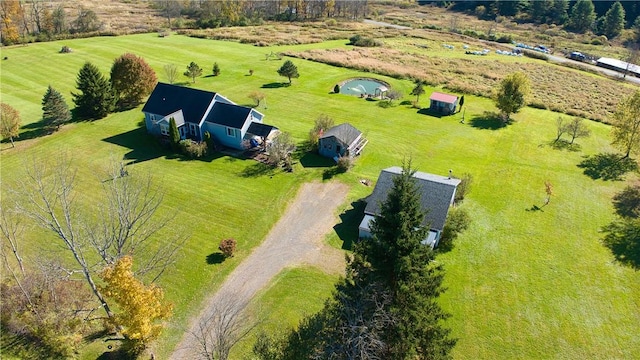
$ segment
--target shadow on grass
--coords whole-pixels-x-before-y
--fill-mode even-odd
[[[557,150],[566,150],[574,152],[577,152],[581,150],[581,146],[579,144],[575,143],[570,143],[569,141],[562,139],[558,139],[560,140],[555,140],[550,142],[549,145],[553,148]]]
[[[616,221],[604,227],[603,231],[608,233],[603,240],[603,244],[609,249],[619,263],[632,268],[636,270],[640,270],[640,235],[638,231],[638,219],[619,221]]]
[[[472,127],[480,129],[489,130],[497,130],[505,127],[511,123],[509,122],[506,123],[501,119],[499,114],[492,112],[485,112],[481,115],[478,115],[471,118],[469,122]]]
[[[593,179],[612,180],[621,181],[626,173],[638,170],[638,166],[635,160],[630,158],[623,158],[614,153],[601,153],[591,156],[584,156],[584,160],[577,165],[580,168],[584,168],[583,173]]]
[[[334,166],[335,162],[333,160],[315,153],[307,152],[299,158],[299,160],[302,166],[306,168],[317,168],[321,167],[326,168]]]
[[[454,114],[450,114],[448,115],[437,111],[432,110],[429,108],[420,108],[417,112],[418,114],[431,116],[434,117],[440,118],[452,115]]]
[[[126,353],[124,350],[117,349],[112,351],[107,351],[103,353],[98,357],[97,356],[96,360],[131,360],[135,359],[135,358]]]
[[[338,166],[335,166],[328,168],[323,171],[323,180],[329,180],[333,178],[333,177],[337,175],[345,172],[342,168],[341,170]]]
[[[156,139],[148,134],[145,128],[141,127],[127,132],[102,139],[104,141],[130,149],[132,150],[124,155],[124,159],[131,160],[132,163],[137,163],[155,159],[164,156],[171,156],[172,153],[162,148]]]
[[[525,209],[526,211],[531,212],[539,211],[544,212],[544,210],[542,208],[535,204],[534,204],[529,208]]]
[[[239,174],[241,177],[248,178],[264,176],[272,176],[276,173],[276,169],[272,166],[260,162],[256,162],[256,163],[248,166],[243,169]]]
[[[366,206],[366,202],[359,200],[351,203],[352,208],[344,212],[340,216],[341,222],[333,227],[338,236],[343,242],[342,249],[348,250],[352,250],[353,244],[358,241],[359,229],[359,225],[363,217],[364,210]]]
[[[131,163],[138,163],[162,157],[169,159],[175,159],[181,161],[201,161],[210,162],[226,155],[219,152],[214,152],[201,158],[193,158],[173,152],[169,147],[165,147],[161,145],[158,139],[148,134],[145,127],[141,127],[130,131],[102,139],[103,141],[124,147],[132,150],[125,154],[123,158]]]
[[[260,87],[262,88],[271,89],[285,87],[291,86],[290,85],[289,83],[273,82],[271,83],[264,84]]]
[[[207,255],[206,259],[206,263],[210,265],[218,264],[222,263],[225,259],[225,256],[220,252],[217,252]]]

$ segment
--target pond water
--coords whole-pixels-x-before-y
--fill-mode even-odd
[[[388,89],[388,85],[381,81],[377,81],[373,79],[351,79],[342,84],[340,90],[341,94],[355,95],[359,96],[368,94],[372,95],[376,95],[376,89],[381,88],[385,91]]]

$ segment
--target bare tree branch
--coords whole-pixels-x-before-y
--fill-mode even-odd
[[[20,255],[18,249],[18,239],[21,235],[23,230],[23,226],[19,218],[15,212],[8,209],[4,203],[0,203],[0,235],[2,239],[2,247],[1,245],[2,256],[6,259],[8,267],[8,260],[6,257],[5,249],[8,247],[13,254],[20,268],[22,275],[24,275],[25,271],[22,257]]]
[[[79,266],[84,277],[95,296],[102,305],[108,317],[114,316],[105,299],[97,287],[93,279],[91,266],[85,257],[84,250],[83,236],[78,231],[83,228],[79,223],[78,213],[74,205],[74,196],[73,187],[76,171],[72,169],[70,160],[63,156],[56,162],[50,171],[44,162],[38,162],[34,159],[25,166],[26,174],[17,191],[18,197],[16,205],[21,212],[35,221],[38,226],[51,231],[62,241],[66,248],[72,254],[75,261]]]
[[[231,294],[217,299],[209,316],[201,320],[198,325],[198,329],[192,334],[196,339],[198,346],[197,352],[200,358],[208,360],[227,360],[232,347],[245,337],[257,325],[257,321],[252,321],[246,310],[247,302],[237,302],[237,297]]]
[[[108,177],[113,180],[103,182],[103,187],[105,199],[99,208],[98,221],[88,233],[90,243],[101,257],[106,265],[110,265],[122,257],[128,255],[140,259],[141,264],[136,271],[136,275],[153,274],[152,282],[155,282],[168,266],[173,263],[178,251],[186,240],[186,236],[176,233],[161,244],[157,239],[159,234],[170,222],[170,216],[158,217],[158,211],[163,199],[163,194],[154,184],[151,176],[147,175],[139,177],[129,174],[121,162],[112,162],[109,171]],[[138,258],[136,254],[146,254]]]

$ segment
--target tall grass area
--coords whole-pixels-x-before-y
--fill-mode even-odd
[[[556,112],[527,108],[514,116],[514,124],[499,128],[482,114],[496,109],[488,99],[465,95],[465,123],[460,123],[461,114],[439,118],[425,115],[406,104],[383,109],[376,102],[332,93],[333,85],[352,77],[378,77],[407,95],[413,87],[412,82],[293,58],[301,76],[289,87],[278,85],[287,81],[275,73],[285,60],[265,60],[265,53],[347,48],[344,40],[264,48],[243,44],[173,35],[159,39],[154,33],[119,37],[83,39],[2,49],[1,100],[20,110],[23,121],[22,139],[13,150],[8,143],[1,144],[2,196],[19,177],[24,160],[34,156],[53,157],[63,150],[72,156],[79,170],[81,201],[87,205],[99,193],[101,172],[111,158],[131,160],[130,172],[152,173],[166,194],[161,212],[173,214],[178,228],[190,236],[176,263],[163,277],[160,284],[177,308],[155,349],[156,358],[166,358],[185,331],[190,318],[198,314],[203,301],[267,234],[303,181],[322,181],[326,168],[298,160],[293,173],[255,172],[257,163],[224,156],[186,162],[165,152],[140,128],[141,108],[111,115],[102,120],[66,125],[60,133],[36,138],[33,129],[41,117],[40,101],[49,83],[63,93],[70,105],[77,72],[85,61],[92,61],[107,75],[114,58],[128,51],[143,57],[155,69],[160,81],[166,81],[163,65],[174,63],[181,74],[191,60],[199,64],[208,76],[215,61],[221,67],[221,76],[197,78],[195,85],[180,77],[189,86],[217,92],[240,104],[250,105],[249,93],[256,90],[266,93],[265,122],[291,133],[299,143],[304,140],[316,117],[325,112],[339,124],[347,121],[363,132],[369,143],[351,171],[332,178],[352,186],[348,200],[338,211],[357,224],[350,205],[373,191],[360,183],[361,179],[375,180],[381,169],[399,164],[410,156],[417,170],[446,175],[451,168],[454,174],[471,173],[474,179],[472,191],[462,205],[472,216],[472,226],[458,238],[455,250],[437,257],[445,265],[447,291],[440,302],[453,316],[448,322],[459,342],[454,351],[454,358],[640,358],[640,273],[618,265],[600,242],[598,229],[612,219],[611,198],[625,183],[593,181],[576,166],[584,156],[610,150],[607,125],[589,121],[592,137],[578,140],[581,151],[558,150],[548,145],[555,137]],[[285,319],[280,323],[266,321],[258,327],[267,329],[294,324],[305,310],[319,309],[328,294],[332,277],[308,268],[286,272],[256,300],[256,306],[271,319]],[[238,240],[238,255],[220,264],[207,264],[207,255],[216,251],[220,240],[229,236]],[[35,231],[26,237],[25,251],[30,257],[56,249],[50,236]],[[531,209],[544,203],[544,181],[549,180],[555,188],[550,204],[538,212]],[[82,354],[83,359],[95,359],[107,345],[93,342]],[[347,239],[334,232],[326,240],[339,248]],[[251,347],[245,343],[233,354],[240,359]],[[57,54],[64,44],[74,49],[71,54]],[[420,99],[426,107],[431,88]]]

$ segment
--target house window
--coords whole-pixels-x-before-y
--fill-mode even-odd
[[[198,125],[190,123],[189,126],[190,130],[190,134],[193,136],[196,136],[196,132],[197,126]]]
[[[341,147],[340,145],[336,145],[336,153],[340,153],[341,151]]]
[[[232,128],[227,127],[227,135],[231,137],[235,137],[235,130],[236,129]]]
[[[168,134],[168,129],[169,129],[168,125],[164,124],[161,124],[160,126],[160,130],[161,134],[167,136]]]

